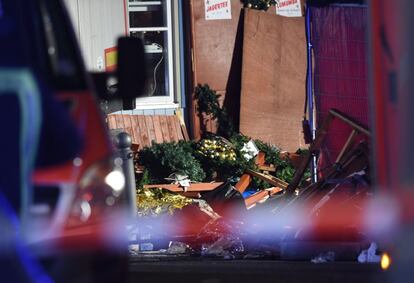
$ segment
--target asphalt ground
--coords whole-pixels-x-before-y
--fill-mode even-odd
[[[141,259],[137,260],[131,259],[129,264],[128,279],[128,283],[137,282],[160,282],[183,283],[191,282],[210,283],[235,282],[242,283],[247,282],[251,283],[256,282],[298,282],[302,283],[309,282],[363,282],[365,283],[376,282],[380,283],[389,281],[389,275],[387,271],[383,271],[378,264],[362,264],[355,262],[343,262],[315,263],[299,261],[255,260],[225,260],[203,259],[143,260]]]

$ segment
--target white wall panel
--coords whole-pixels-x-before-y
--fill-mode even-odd
[[[104,49],[115,46],[117,38],[125,34],[124,4],[123,0],[64,0],[67,6],[73,22],[80,43],[86,66],[90,70],[99,70],[98,65],[98,60],[104,62]]]

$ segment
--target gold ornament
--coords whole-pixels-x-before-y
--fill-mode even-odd
[[[181,209],[186,206],[194,202],[190,199],[177,194],[174,194],[162,189],[139,189],[137,192],[137,204],[138,214],[144,216],[154,215],[158,215],[162,213],[168,213],[172,214],[176,209]]]

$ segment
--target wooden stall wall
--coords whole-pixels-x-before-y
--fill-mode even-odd
[[[222,103],[224,103],[234,121],[237,127],[239,118],[240,100],[242,51],[243,21],[243,15],[241,12],[243,5],[241,1],[237,0],[231,0],[231,9],[232,15],[231,19],[223,20],[205,20],[205,13],[204,0],[189,0],[191,24],[192,62],[192,86],[194,87],[198,84],[207,84],[221,95]],[[197,139],[201,136],[201,131],[200,118],[197,113],[195,102],[192,95],[189,103],[191,112],[190,117],[193,137]],[[206,125],[206,131],[216,131],[215,122],[207,118]]]
[[[290,18],[277,16],[272,8],[266,13],[246,8],[244,22],[243,64],[242,77],[242,86],[240,120],[240,131],[244,134],[278,146],[287,151],[295,151],[300,147],[304,147],[303,137],[301,124],[305,100],[306,54],[305,18]]]

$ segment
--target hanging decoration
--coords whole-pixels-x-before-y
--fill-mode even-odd
[[[273,6],[277,5],[277,1],[275,0],[245,0],[244,3],[244,5],[245,7],[259,10],[267,10],[271,7],[269,6]]]

